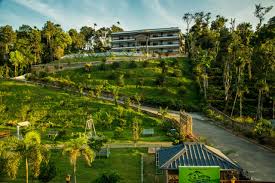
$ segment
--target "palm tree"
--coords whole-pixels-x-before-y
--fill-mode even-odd
[[[87,164],[90,166],[93,161],[95,157],[95,153],[88,145],[88,138],[85,136],[74,139],[69,140],[71,141],[66,142],[64,146],[63,153],[68,154],[70,159],[70,162],[73,167],[74,179],[74,183],[77,183],[76,174],[76,167],[77,161],[80,156],[83,155],[85,159]]]
[[[15,179],[20,165],[20,161],[23,159],[25,160],[26,176],[26,183],[28,183],[29,172],[29,168],[30,168],[31,172],[33,172],[34,178],[38,176],[40,172],[40,165],[42,161],[46,159],[46,155],[47,149],[41,143],[41,139],[40,134],[35,131],[29,131],[25,136],[24,140],[21,141],[14,137],[9,138],[4,144],[2,149],[2,146],[1,149],[1,157],[5,158],[5,163],[4,168],[10,178]],[[31,166],[29,167],[29,163]]]

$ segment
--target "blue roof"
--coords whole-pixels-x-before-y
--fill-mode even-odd
[[[159,159],[159,168],[162,169],[177,170],[179,166],[218,166],[222,169],[238,170],[242,170],[240,166],[236,163],[231,160],[227,157],[220,151],[219,150],[201,143],[197,143],[187,142],[186,143],[178,145],[168,148],[162,148],[158,151],[157,151]]]

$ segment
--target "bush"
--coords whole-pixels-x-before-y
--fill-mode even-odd
[[[92,137],[88,139],[88,144],[90,148],[97,152],[99,152],[104,145],[108,141],[106,137],[103,135],[99,133],[97,133],[97,136],[92,136]]]
[[[181,77],[182,75],[182,71],[178,69],[174,69],[174,73],[173,71],[172,76],[177,77]]]
[[[107,70],[107,67],[105,63],[101,63],[98,67],[99,70],[103,70],[101,71]]]
[[[114,131],[114,137],[115,139],[119,139],[124,137],[124,132],[123,128],[119,127],[116,127]]]
[[[131,76],[135,73],[131,70],[127,70],[125,74],[125,78],[131,78]]]
[[[266,137],[270,137],[271,136],[272,128],[271,122],[267,120],[263,119],[261,119],[257,124],[254,130],[254,134],[260,139],[262,139]]]
[[[118,173],[114,172],[106,172],[104,173],[100,176],[100,177],[96,179],[94,183],[119,183],[122,179]]]
[[[111,66],[111,68],[115,69],[120,68],[121,65],[120,62],[113,62]]]
[[[155,81],[155,84],[159,86],[164,86],[165,82],[165,76],[166,75],[162,74],[158,76]]]
[[[117,117],[114,121],[114,125],[117,126],[118,126],[124,129],[126,127],[127,121],[125,119],[119,118]]]
[[[131,104],[131,99],[128,97],[124,99],[124,106],[125,108],[129,108]]]
[[[142,65],[144,68],[149,66],[149,60],[148,62],[147,60],[143,62]]]
[[[123,85],[124,87],[124,74],[120,74],[117,79],[117,85],[122,87]]]
[[[50,182],[56,175],[56,166],[54,162],[50,160],[48,163],[42,162],[40,168],[40,173],[38,177],[38,181],[39,180],[44,183]]]
[[[128,68],[137,68],[138,66],[138,65],[135,61],[131,61],[128,66]]]
[[[86,72],[90,72],[92,67],[92,64],[85,64],[85,66],[84,67]]]
[[[186,94],[186,88],[184,86],[180,86],[182,87],[179,87],[178,92],[177,90],[178,95],[182,95]]]

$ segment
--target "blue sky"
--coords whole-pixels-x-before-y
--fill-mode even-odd
[[[4,25],[8,24],[17,29],[20,25],[25,24],[42,28],[43,24],[48,20],[61,24],[64,29],[74,28],[78,29],[85,25],[92,25],[96,22],[98,26],[109,26],[119,21],[124,29],[128,30],[150,28],[168,27],[175,26],[179,27],[183,30],[185,30],[185,26],[181,18],[187,12],[209,11],[212,12],[212,18],[219,14],[229,18],[236,18],[237,23],[248,21],[252,23],[255,28],[257,21],[253,14],[255,6],[256,4],[260,3],[265,6],[275,5],[275,0],[0,0],[0,25]],[[266,20],[275,14],[275,6],[268,15]]]

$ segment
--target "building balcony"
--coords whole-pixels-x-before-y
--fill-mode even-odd
[[[178,47],[181,45],[177,44],[164,44],[162,45],[148,45],[148,48],[151,49],[165,48],[169,48]],[[136,49],[146,48],[146,46],[132,46],[130,47],[112,47],[112,50],[117,50]]]
[[[149,40],[171,40],[179,39],[179,38],[178,34],[177,36],[164,36],[154,37],[150,37]],[[133,42],[137,41],[133,38],[129,39],[112,39],[112,42],[116,43],[121,42]]]

